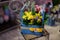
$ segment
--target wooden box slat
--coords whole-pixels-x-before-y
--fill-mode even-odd
[[[34,35],[27,35],[29,34],[25,35],[22,34],[25,39],[26,40],[31,40],[36,38],[40,38],[40,37],[47,36],[48,37],[49,35],[49,34],[46,30],[45,28],[44,31],[44,32],[43,36],[41,36],[39,37]],[[48,38],[48,39],[49,39],[50,38]]]

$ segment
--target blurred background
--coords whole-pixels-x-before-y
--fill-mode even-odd
[[[21,33],[21,29],[19,28],[21,28],[20,23],[21,20],[20,19],[21,14],[20,16],[20,10],[24,8],[25,3],[28,4],[30,4],[26,1],[30,1],[33,2],[34,1],[36,4],[35,5],[39,4],[37,5],[44,5],[39,7],[43,8],[43,10],[40,11],[43,11],[44,10],[45,14],[44,19],[44,23],[43,21],[44,25],[44,30],[45,28],[50,35],[49,36],[49,40],[60,40],[60,0],[4,0],[0,0],[0,40],[25,40],[25,39]],[[45,37],[40,37],[42,38],[37,38],[33,40],[45,40]],[[26,10],[28,7],[25,8],[25,9]],[[27,4],[27,6],[28,6],[28,5]],[[32,7],[33,7],[33,6],[32,5]],[[29,8],[30,8],[30,7],[29,6]],[[29,22],[29,21],[28,20],[28,22]],[[32,37],[32,36],[31,35],[31,37]]]

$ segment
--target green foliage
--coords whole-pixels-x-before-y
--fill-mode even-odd
[[[60,0],[52,0],[53,2],[53,4],[54,6],[60,4]]]

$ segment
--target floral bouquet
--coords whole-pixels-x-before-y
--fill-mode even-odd
[[[41,9],[39,5],[35,5],[33,1],[32,4],[31,4],[27,7],[26,8],[22,7],[24,8],[23,11],[20,11],[20,17],[21,21],[20,22],[21,24],[19,25],[23,26],[20,28],[22,28],[21,32],[24,34],[30,34],[39,35],[43,33],[43,27],[44,29],[43,21],[43,17],[40,9]],[[28,4],[27,3],[27,5],[28,5]]]
[[[40,12],[36,13],[36,11],[34,15],[32,11],[25,11],[22,17],[23,19],[23,23],[27,25],[29,24],[30,25],[41,25],[42,20],[42,16]]]

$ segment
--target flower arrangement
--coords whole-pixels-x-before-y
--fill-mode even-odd
[[[39,36],[43,34],[44,22],[44,12],[40,10],[42,10],[42,5],[39,5],[34,2],[36,1],[29,2],[29,1],[26,3],[25,4],[20,11],[20,21],[21,23],[20,24],[22,29],[21,32],[26,35],[26,34],[30,34],[34,35]],[[42,14],[42,12],[43,12],[43,13]]]
[[[24,11],[22,18],[23,18],[23,23],[27,25],[41,25],[42,23],[42,16],[40,12],[40,9],[38,5],[35,5],[35,7],[36,8],[32,9],[36,11]]]

